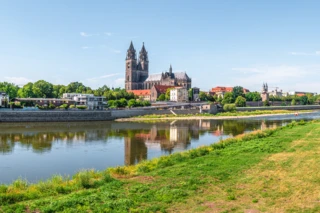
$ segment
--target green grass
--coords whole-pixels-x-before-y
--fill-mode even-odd
[[[227,112],[222,112],[214,115],[209,113],[193,114],[181,114],[177,115],[171,114],[164,114],[160,115],[156,114],[147,115],[132,117],[135,118],[144,119],[163,118],[175,118],[186,117],[184,118],[193,117],[212,117],[231,116],[245,116],[260,115],[279,114],[292,114],[296,111],[284,110],[258,110],[254,111],[247,111]],[[304,110],[302,111],[298,111],[301,112],[311,112],[311,110]]]
[[[247,209],[256,209],[262,212],[319,212],[320,189],[319,162],[320,122],[314,122],[306,123],[302,121],[292,123],[285,127],[263,131],[259,131],[225,140],[219,143],[143,162],[137,165],[112,168],[105,171],[84,170],[78,173],[70,180],[66,177],[54,176],[49,180],[35,184],[29,184],[22,180],[18,180],[10,185],[0,185],[0,212],[162,212],[243,212]]]

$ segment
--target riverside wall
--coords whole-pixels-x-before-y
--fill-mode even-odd
[[[97,111],[92,111],[88,110],[80,111],[73,111],[69,110],[63,111],[33,111],[13,110],[15,111],[7,110],[0,110],[0,122],[60,122],[83,121],[106,121],[113,120],[119,118],[125,118],[142,115],[155,114],[172,114],[172,111],[169,110],[143,109],[127,109],[125,110],[119,110]],[[174,110],[173,112],[176,114],[194,114],[199,113],[199,110],[193,109],[183,109],[179,110]]]
[[[236,110],[239,111],[248,111],[265,110],[320,110],[320,105],[297,105],[293,106],[278,106],[260,107],[237,107]]]

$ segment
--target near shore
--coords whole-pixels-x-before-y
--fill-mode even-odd
[[[269,110],[267,111],[261,111],[243,112],[223,113],[219,113],[215,115],[209,114],[204,114],[190,115],[192,114],[184,115],[147,115],[128,118],[121,118],[114,120],[117,121],[121,122],[128,121],[133,121],[166,120],[215,120],[236,119],[256,118],[263,117],[287,115],[291,114],[297,116],[298,118],[299,114],[311,113],[314,111],[308,110],[299,111],[279,110]]]
[[[10,185],[0,185],[0,212],[144,212],[320,212],[319,195],[320,183],[320,154],[320,122],[316,121],[308,122],[301,121],[292,123],[284,127],[255,132],[228,139],[215,144],[142,162],[134,166],[122,166],[98,172],[91,170],[82,171],[74,175],[71,180],[58,175],[47,181],[34,184],[29,184],[22,180],[18,180]]]

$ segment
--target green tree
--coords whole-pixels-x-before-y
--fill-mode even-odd
[[[307,105],[308,103],[308,98],[305,94],[304,96],[301,96],[300,99],[300,104],[303,105]]]
[[[58,98],[62,97],[63,93],[65,93],[66,89],[66,86],[62,85],[53,85],[53,96],[54,98]]]
[[[40,98],[53,98],[53,85],[50,83],[43,80],[39,80],[33,84],[32,91],[35,97]]]
[[[262,100],[261,97],[260,93],[258,92],[249,92],[245,94],[246,101],[260,101]]]
[[[245,97],[243,89],[244,88],[240,86],[237,86],[233,87],[232,93],[233,97],[233,101],[234,99],[235,101],[238,96]]]
[[[193,88],[190,88],[188,91],[188,97],[189,101],[193,101]]]
[[[207,94],[205,92],[201,91],[200,91],[199,95],[199,99],[202,101],[207,101],[208,99],[207,98]]]
[[[165,94],[161,94],[158,98],[157,100],[160,101],[165,101],[166,97],[165,98]]]
[[[31,82],[28,83],[23,86],[23,87],[18,90],[18,97],[23,98],[34,98],[35,96],[33,92],[33,83]]]
[[[168,88],[166,91],[165,96],[165,100],[169,101],[170,99],[170,94],[171,88]]]
[[[128,107],[135,107],[136,105],[136,100],[134,99],[130,99],[128,102]]]
[[[295,106],[293,105],[296,105],[296,100],[294,99],[292,99],[291,104],[291,105]]]
[[[224,95],[222,102],[222,104],[230,104],[234,102],[233,95],[233,93],[231,92],[226,92]]]
[[[245,107],[246,105],[246,99],[244,97],[240,96],[238,96],[235,101],[235,105],[238,107]]]
[[[19,87],[16,85],[12,83],[4,82],[0,82],[0,91],[4,91],[7,95],[8,94],[10,99],[15,98],[16,98],[18,93]]]

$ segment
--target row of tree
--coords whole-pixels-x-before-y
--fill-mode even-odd
[[[21,98],[58,98],[62,97],[63,93],[80,93],[93,94],[96,96],[104,96],[108,100],[118,100],[122,98],[128,100],[136,98],[133,93],[128,93],[125,89],[117,88],[110,88],[105,85],[95,90],[88,87],[79,82],[73,82],[67,85],[54,85],[48,82],[43,80],[38,81],[34,83],[30,82],[26,84],[22,87],[20,87],[12,83],[4,82],[0,82],[0,91],[4,91],[9,95],[10,99],[18,97]]]

